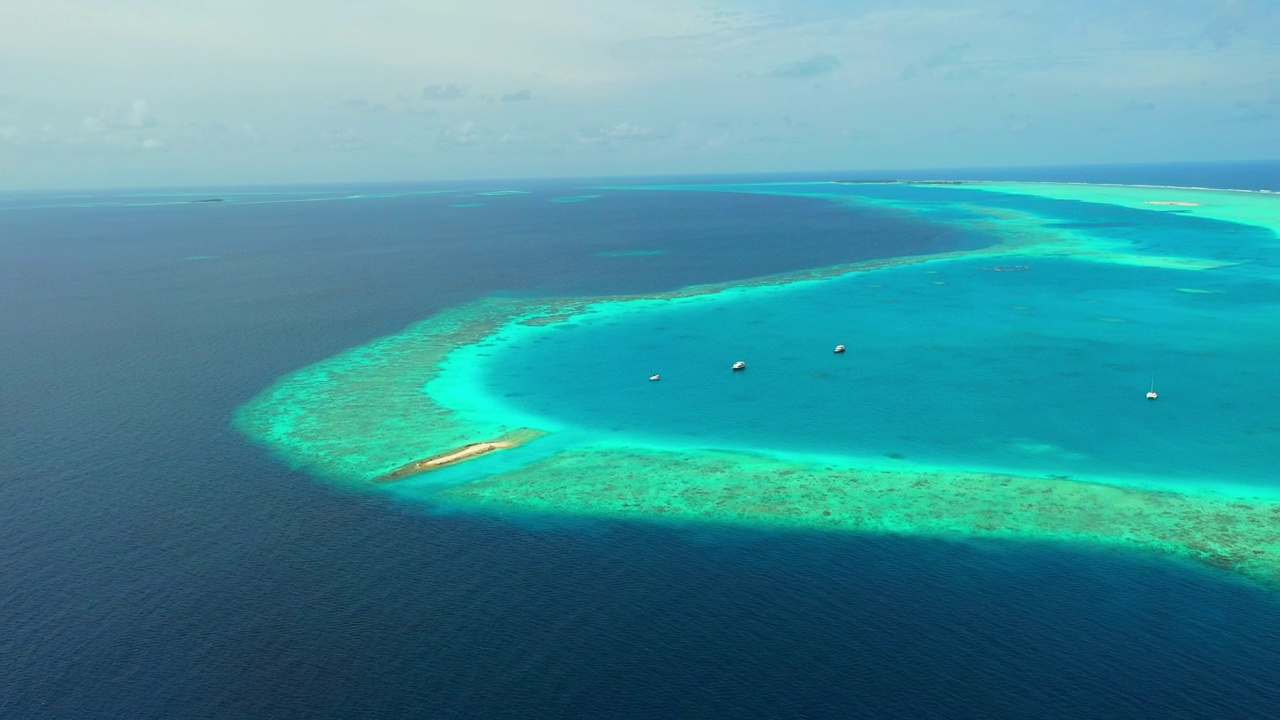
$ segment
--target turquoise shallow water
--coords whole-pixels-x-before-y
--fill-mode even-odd
[[[757,288],[665,303],[607,304],[566,324],[510,330],[475,357],[490,393],[511,409],[624,442],[680,443],[698,446],[824,453],[946,467],[1191,485],[1245,484],[1280,490],[1273,459],[1280,454],[1280,383],[1274,376],[1280,291],[1272,281],[1277,255],[1274,233],[1260,228],[1161,212],[951,189],[847,186],[837,192],[894,201],[910,194],[954,199],[923,211],[944,223],[971,214],[953,202],[981,194],[984,204],[1039,218],[1046,227],[1137,256],[1174,255],[1245,263],[1211,270],[1184,270],[1045,256],[970,257],[888,268],[809,283]],[[830,186],[742,188],[754,192],[831,192]],[[1162,398],[1150,403],[1143,398],[1153,374]],[[728,365],[739,358],[748,362],[747,372],[731,373]],[[831,352],[838,342],[850,347],[844,356]],[[1031,269],[994,272],[994,265]]]

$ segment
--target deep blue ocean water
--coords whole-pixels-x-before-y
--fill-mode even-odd
[[[231,412],[276,377],[465,301],[493,293],[610,295],[737,279],[968,242],[943,230],[818,204],[793,213],[796,201],[727,195],[612,193],[574,204],[549,200],[595,194],[591,183],[515,183],[481,186],[280,189],[327,202],[242,202],[247,196],[222,188],[225,204],[122,206],[126,197],[0,196],[0,487],[0,712],[4,718],[836,717],[933,718],[1259,718],[1280,708],[1280,595],[1211,570],[1136,554],[1071,547],[658,526],[630,523],[439,516],[420,506],[337,489],[288,470],[230,429]],[[1027,177],[1280,188],[1280,165],[1021,170]],[[407,189],[443,189],[458,193],[342,200],[348,194],[394,194]],[[514,187],[527,195],[474,195]]]

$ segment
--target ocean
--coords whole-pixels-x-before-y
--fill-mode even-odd
[[[997,537],[825,531],[790,525],[651,521],[639,516],[450,510],[430,501],[428,481],[378,493],[340,482],[245,435],[236,415],[281,377],[474,302],[651,295],[893,257],[973,250],[986,242],[972,227],[792,195],[608,188],[859,178],[827,176],[683,178],[25,194],[0,197],[0,577],[0,716],[17,718],[822,717],[949,718],[1270,717],[1280,705],[1280,598],[1273,588],[1203,564],[1115,545]],[[824,335],[765,297],[737,306],[755,344],[734,346],[733,324],[715,321],[713,303],[667,320],[649,313],[534,329],[491,352],[483,378],[504,407],[571,428],[680,444],[699,431],[717,446],[849,451],[889,464],[954,465],[984,438],[1024,437],[1026,444],[986,445],[999,467],[1031,473],[1274,484],[1268,435],[1214,456],[1205,447],[1243,434],[1272,389],[1265,343],[1230,343],[1269,326],[1248,313],[1274,299],[1265,276],[1183,283],[1186,270],[1006,258],[997,261],[1033,269],[994,277],[984,259],[902,267],[769,291],[821,306],[844,332]],[[1253,164],[916,172],[927,177],[1161,184],[1280,190],[1280,164]],[[954,338],[977,328],[988,336],[967,383],[993,385],[996,399],[940,424],[907,428],[879,407],[925,399],[893,388],[955,386]],[[1160,252],[1180,257],[1218,230],[1182,217]],[[1107,309],[1077,313],[1030,282],[1046,273]],[[1252,265],[1269,268],[1268,238],[1242,229],[1218,260],[1248,248]],[[525,447],[443,471],[457,481],[519,458]],[[998,352],[1000,342],[1038,332],[1039,356],[1018,362]],[[711,382],[737,385],[696,405],[717,414],[713,430],[676,393],[707,392]],[[1212,403],[1231,378],[1244,378],[1259,396]],[[1110,232],[1132,242],[1136,211],[1115,210]],[[1170,291],[1155,309],[1134,291],[1154,277]],[[1122,467],[1144,443],[1160,443],[1157,465]],[[1021,421],[1039,391],[1068,405]],[[1133,336],[1154,333],[1160,352],[1133,355]],[[1096,427],[1067,422],[1101,397]],[[990,314],[958,321],[950,307],[971,311],[980,292]],[[1156,406],[1140,401],[1153,371],[1163,396]],[[600,384],[640,379],[602,403]],[[1098,341],[1115,348],[1107,364],[1093,364]],[[916,301],[908,321],[885,299]],[[742,354],[752,365],[737,378],[726,367]],[[663,322],[687,336],[653,341]],[[1208,316],[1241,324],[1205,330]],[[619,349],[648,343],[640,359]],[[1209,336],[1214,356],[1194,354]]]

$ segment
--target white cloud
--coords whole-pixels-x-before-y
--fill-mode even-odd
[[[131,105],[127,115],[126,122],[129,126],[137,128],[152,127],[156,124],[155,119],[151,117],[148,103],[143,100],[135,100]]]
[[[86,117],[81,120],[80,126],[83,133],[87,135],[102,135],[108,132],[108,128],[105,122],[99,117]]]
[[[1240,38],[1248,36],[1267,26],[1267,21],[1275,16],[1273,0],[1218,0],[1210,16],[1204,31],[1204,37],[1220,49]]]
[[[465,98],[467,94],[467,90],[464,86],[454,83],[443,85],[429,85],[423,88],[421,92],[421,96],[424,100],[435,101],[440,101],[459,100]]]
[[[328,149],[343,151],[358,150],[365,146],[364,140],[359,132],[351,129],[343,129],[341,130],[325,130],[321,132],[321,137]]]
[[[837,57],[831,54],[821,54],[805,59],[776,66],[769,72],[770,76],[778,78],[812,78],[830,73],[837,69],[841,63]]]
[[[534,97],[532,90],[526,88],[515,92],[503,94],[500,98],[500,102],[519,102],[532,100]]]
[[[629,141],[639,140],[643,141],[667,138],[672,136],[673,132],[669,130],[662,130],[647,126],[642,126],[629,123],[621,123],[610,126],[584,129],[579,132],[579,139],[588,142],[592,142],[616,140]]]
[[[149,104],[143,100],[136,100],[127,105],[117,102],[110,103],[93,115],[82,118],[80,125],[85,134],[102,135],[155,127],[157,124],[150,112]]]

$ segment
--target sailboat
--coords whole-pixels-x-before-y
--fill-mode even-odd
[[[1152,376],[1151,384],[1149,390],[1146,394],[1146,398],[1149,400],[1156,400],[1158,397],[1158,393],[1154,389],[1154,376]]]

